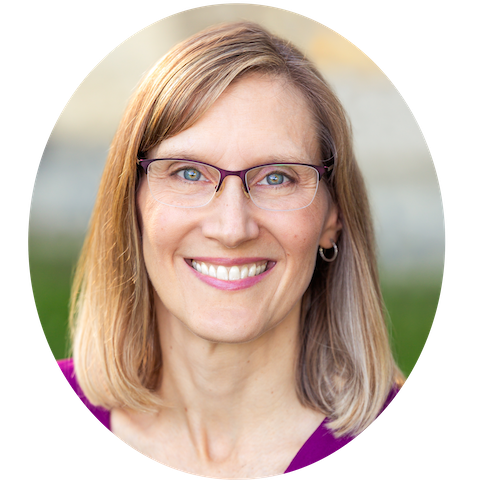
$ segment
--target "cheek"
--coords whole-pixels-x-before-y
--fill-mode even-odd
[[[137,194],[137,211],[139,220],[139,224],[143,239],[148,239],[153,243],[157,243],[158,240],[165,239],[165,234],[171,230],[167,226],[173,221],[170,218],[170,210],[166,207],[160,204],[153,199],[150,193],[145,176],[139,187]]]
[[[284,239],[283,242],[287,256],[295,256],[302,257],[305,252],[315,249],[316,242],[311,232],[305,232],[300,229],[296,229],[296,233],[292,232],[289,234],[284,235]]]
[[[283,235],[283,246],[285,251],[288,269],[287,272],[291,279],[289,283],[299,282],[300,288],[306,289],[311,280],[315,267],[321,235],[323,230],[324,208],[313,208],[304,212],[299,211]]]
[[[142,243],[145,260],[148,268],[150,263],[154,262],[157,263],[160,259],[160,253],[169,251],[169,244],[174,243],[176,238],[171,238],[176,230],[171,227],[174,219],[170,218],[168,210],[152,199],[146,182],[142,182],[138,190],[137,197],[137,211],[139,222],[139,226],[142,237]]]
[[[290,223],[290,228],[278,231],[278,237],[285,256],[284,261],[280,263],[279,278],[279,283],[277,287],[277,298],[284,307],[289,310],[300,300],[308,287],[311,281],[315,267],[318,249],[321,227],[321,222],[320,218],[307,212],[302,214],[298,211]]]
[[[187,215],[184,209],[165,206],[155,201],[151,196],[147,184],[142,184],[138,190],[137,201],[137,207],[140,229],[142,237],[142,245],[145,263],[150,274],[158,275],[162,271],[166,272],[174,267],[174,262],[179,259],[184,248],[196,233],[198,226],[198,222],[194,215]]]
[[[323,228],[323,223],[324,213],[318,209],[313,208],[297,215],[295,221],[290,224],[290,228],[284,233],[285,242],[291,246],[290,250],[301,253],[305,252],[309,254],[316,250],[319,244]]]

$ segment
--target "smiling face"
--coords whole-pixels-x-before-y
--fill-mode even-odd
[[[139,187],[137,202],[146,268],[156,294],[156,314],[159,322],[180,322],[197,336],[215,342],[239,343],[252,340],[286,321],[299,322],[301,296],[306,291],[313,273],[318,247],[329,248],[341,228],[336,207],[332,203],[322,181],[315,198],[309,207],[294,211],[268,211],[260,209],[244,194],[241,178],[230,176],[225,178],[222,190],[208,205],[198,208],[180,208],[164,205],[153,199],[144,174]],[[202,118],[191,127],[165,141],[149,152],[148,158],[184,158],[207,163],[228,170],[241,170],[257,165],[278,162],[295,162],[320,165],[320,157],[313,117],[306,105],[304,98],[282,80],[253,75],[245,77],[229,86]]]

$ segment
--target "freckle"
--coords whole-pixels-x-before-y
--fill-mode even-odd
[[[247,363],[250,363],[250,360],[248,360]]]

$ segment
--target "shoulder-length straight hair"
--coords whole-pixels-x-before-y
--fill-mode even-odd
[[[344,109],[319,72],[296,48],[255,24],[243,22],[218,26],[202,31],[173,48],[146,76],[133,96],[113,140],[101,182],[89,229],[74,277],[70,317],[74,363],[80,386],[92,403],[110,409],[116,406],[124,406],[143,411],[154,411],[163,403],[156,394],[162,362],[159,335],[153,307],[153,290],[145,268],[136,211],[136,190],[139,179],[137,158],[162,142],[193,125],[209,108],[230,84],[247,74],[269,75],[280,78],[303,94],[316,122],[321,160],[334,158],[334,167],[326,185],[339,209],[343,228],[338,244],[340,253],[334,263],[318,262],[310,285],[303,299],[303,311],[299,333],[299,357],[297,369],[297,391],[301,403],[326,414],[336,435],[358,434],[372,422],[380,411],[391,387],[404,381],[391,355],[377,271],[372,224],[364,183],[353,155],[351,133]]]

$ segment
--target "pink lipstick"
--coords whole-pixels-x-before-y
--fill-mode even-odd
[[[186,263],[194,274],[203,282],[218,289],[232,291],[248,288],[256,284],[265,278],[275,266],[276,262],[263,258],[257,257],[231,258],[197,257],[192,259],[185,259]]]

